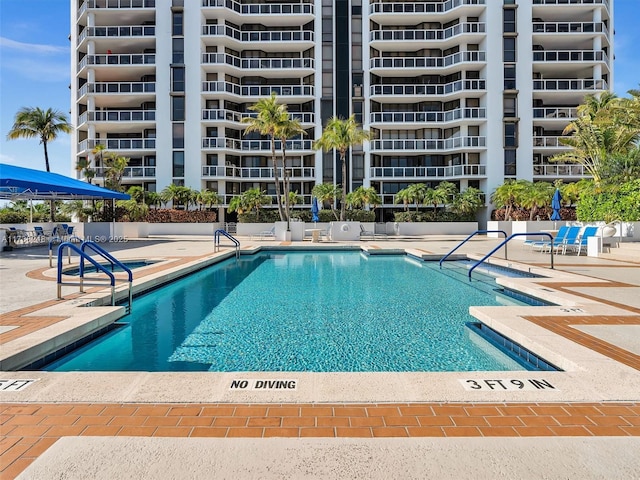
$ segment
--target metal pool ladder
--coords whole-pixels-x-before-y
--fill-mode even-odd
[[[132,286],[133,276],[131,270],[101,247],[92,241],[84,241],[79,247],[69,242],[64,242],[59,245],[57,255],[57,299],[63,299],[61,288],[64,285],[75,285],[68,283],[62,283],[62,272],[64,249],[72,250],[78,254],[80,258],[79,271],[79,292],[84,293],[84,262],[85,260],[92,264],[98,270],[106,274],[110,278],[111,294],[111,305],[115,307],[115,289],[116,279],[112,269],[117,266],[127,273],[128,277],[128,303],[125,307],[127,313],[131,313],[132,297]],[[106,267],[98,262],[85,252],[86,249],[90,249],[109,262],[111,266],[111,271]]]
[[[503,234],[506,239],[507,235],[506,231],[502,230],[477,230],[471,234],[450,251],[446,255],[440,259],[439,263],[439,267],[442,268],[442,263],[452,254],[464,244],[476,235],[490,233],[499,233]],[[507,253],[505,245],[505,260]]]
[[[214,250],[219,252],[220,244],[220,237],[223,236],[227,238],[233,242],[235,246],[235,255],[238,260],[240,256],[240,242],[234,237],[224,229],[217,229],[214,233]]]

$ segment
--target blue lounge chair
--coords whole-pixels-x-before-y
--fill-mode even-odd
[[[547,248],[550,248],[551,242],[546,240],[525,240],[524,246],[530,246],[532,250],[535,249],[539,249],[544,252]],[[568,232],[570,227],[565,225],[566,226],[561,226],[556,235],[553,239],[554,246],[562,242],[566,236],[567,232]]]
[[[588,238],[596,236],[599,227],[593,226],[585,227],[579,239],[577,239],[571,244],[567,245],[567,249],[575,251],[579,256],[584,246],[584,250],[586,253],[587,249]]]

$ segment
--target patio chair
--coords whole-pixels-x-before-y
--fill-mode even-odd
[[[525,241],[523,246],[529,246],[533,250],[539,249],[540,251],[544,251],[550,247],[551,242],[547,240],[525,240]],[[561,226],[556,235],[553,239],[554,246],[560,244],[564,239],[570,227],[565,225],[566,226]]]
[[[365,229],[364,225],[360,224],[360,240],[361,240],[365,239],[362,237],[373,239],[371,240],[375,239],[375,234],[373,231],[369,231]]]
[[[29,237],[26,231],[21,229],[17,229],[16,227],[9,227],[8,238],[9,244],[14,246],[20,243],[24,244],[28,243]]]
[[[594,226],[589,226],[585,227],[579,239],[575,239],[577,240],[571,244],[568,244],[566,248],[576,252],[579,256],[584,246],[584,252],[588,251],[587,250],[588,237],[593,237],[597,235],[598,227]],[[565,253],[566,250],[562,252]]]
[[[559,253],[566,254],[567,249],[570,249],[578,240],[581,229],[581,226],[572,226],[567,232],[566,236],[562,241],[557,244],[554,243],[554,248],[558,254]]]
[[[48,240],[48,236],[46,232],[44,230],[42,226],[34,226],[34,233],[32,238],[32,242],[35,243],[46,243]]]
[[[268,230],[259,232],[255,234],[253,234],[249,237],[252,239],[256,238],[261,240],[268,239],[275,239],[275,226]]]

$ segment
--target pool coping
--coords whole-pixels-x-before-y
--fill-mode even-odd
[[[494,402],[499,401],[584,401],[595,398],[605,401],[635,401],[640,387],[637,367],[626,365],[528,320],[532,317],[547,319],[638,316],[635,312],[553,288],[553,284],[608,284],[608,281],[496,259],[492,263],[544,274],[545,278],[499,278],[497,283],[560,305],[545,307],[470,307],[470,313],[489,326],[566,371],[560,372],[434,372],[332,373],[285,372],[197,373],[171,372],[80,372],[2,371],[5,380],[36,379],[21,391],[0,391],[0,402],[154,402],[191,403],[348,402],[449,401]],[[110,297],[103,289],[38,310],[37,315],[56,315],[69,317],[37,334],[31,334],[3,345],[1,356],[3,370],[23,352],[43,352],[55,345],[57,335],[68,339],[102,327],[120,315],[122,307],[83,308],[88,304],[103,305]],[[138,293],[233,256],[232,250],[207,255],[134,280],[134,291]],[[295,388],[277,389],[255,388],[256,381],[296,379]],[[290,246],[259,245],[242,248],[242,253],[254,253],[261,250],[291,250]],[[386,254],[385,249],[344,245],[337,249],[359,249],[371,254]],[[392,249],[423,258],[428,253],[411,249]],[[500,385],[511,387],[524,382],[526,390],[503,389]],[[238,388],[243,379],[253,388]],[[313,249],[336,249],[336,245],[332,245]],[[473,390],[474,382],[483,388]],[[295,250],[310,250],[302,246]]]

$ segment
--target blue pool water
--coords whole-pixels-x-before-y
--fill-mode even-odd
[[[523,366],[490,345],[466,327],[466,323],[476,320],[467,313],[470,305],[518,304],[515,300],[503,297],[496,292],[493,280],[466,282],[466,270],[456,273],[454,268],[438,269],[437,263],[413,261],[403,256],[369,256],[353,251],[335,252],[301,252],[281,253],[267,252],[222,262],[133,300],[133,314],[122,319],[123,325],[44,368],[53,371],[306,371],[322,372],[343,371],[452,371],[523,370]]]

